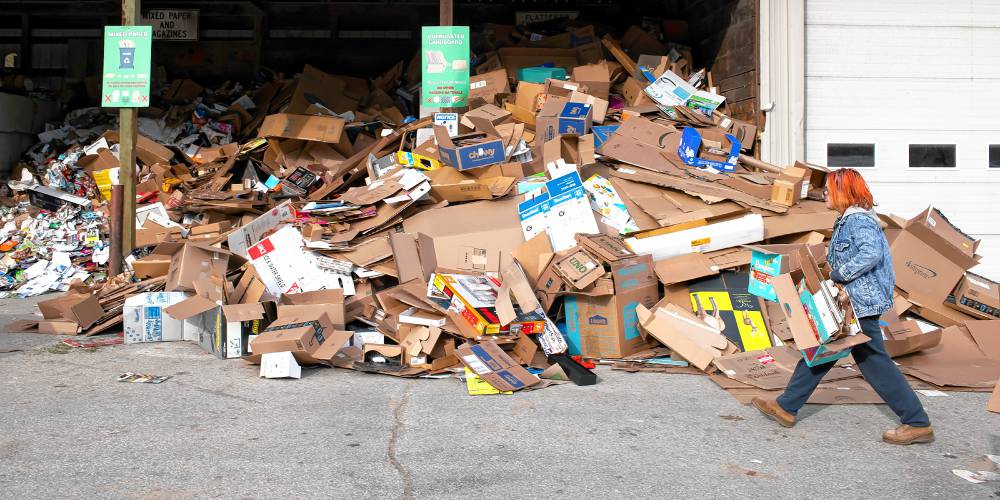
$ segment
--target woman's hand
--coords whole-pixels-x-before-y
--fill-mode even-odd
[[[837,297],[838,303],[842,310],[847,310],[850,305],[850,298],[844,285],[837,283],[836,286],[838,292]]]

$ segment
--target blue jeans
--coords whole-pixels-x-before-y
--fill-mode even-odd
[[[864,378],[899,418],[902,424],[907,424],[914,427],[926,427],[930,425],[930,421],[917,396],[885,350],[877,316],[859,318],[862,331],[873,340],[852,348],[853,357]],[[793,415],[805,404],[822,379],[837,362],[831,362],[812,367],[807,366],[804,360],[800,359],[784,393],[777,398],[777,402],[784,410]]]

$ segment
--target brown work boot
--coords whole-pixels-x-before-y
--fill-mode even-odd
[[[793,427],[795,423],[795,416],[786,411],[774,400],[766,400],[758,397],[754,397],[751,402],[753,406],[766,416],[777,422],[784,427]]]
[[[918,443],[929,443],[935,441],[934,433],[932,427],[913,427],[905,424],[883,433],[883,440],[887,443],[899,445],[906,445]]]

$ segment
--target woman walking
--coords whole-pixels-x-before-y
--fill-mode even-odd
[[[932,442],[934,435],[929,419],[918,398],[886,351],[878,318],[892,307],[894,284],[893,264],[888,245],[873,209],[874,200],[861,174],[856,169],[841,169],[828,174],[825,198],[827,207],[836,210],[841,214],[835,223],[827,259],[831,269],[831,277],[841,289],[839,296],[852,304],[862,330],[871,340],[852,349],[853,358],[865,379],[900,419],[901,425],[882,434],[886,443],[903,445]],[[752,404],[765,415],[786,427],[794,426],[797,412],[807,401],[822,379],[836,363],[832,362],[810,367],[800,359],[785,391],[777,400],[753,399]]]

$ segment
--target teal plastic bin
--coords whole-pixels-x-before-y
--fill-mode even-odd
[[[565,80],[567,76],[566,69],[559,67],[526,67],[518,70],[517,76],[519,81],[523,82],[538,83],[544,83],[547,78]]]

